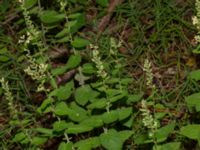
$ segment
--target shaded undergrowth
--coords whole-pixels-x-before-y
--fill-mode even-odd
[[[0,130],[1,149],[113,149],[166,149],[170,147],[177,149],[198,149],[198,140],[192,136],[188,136],[183,128],[186,124],[199,124],[198,111],[193,112],[188,106],[185,98],[193,93],[199,92],[200,86],[198,82],[189,78],[190,72],[199,68],[198,56],[191,52],[196,46],[194,36],[197,32],[196,28],[192,23],[192,16],[196,13],[194,0],[185,1],[181,0],[148,0],[144,2],[139,0],[125,0],[118,3],[114,0],[109,3],[105,1],[81,1],[71,0],[64,5],[66,1],[51,1],[47,3],[43,0],[36,1],[32,0],[26,0],[24,5],[17,1],[10,1],[2,0],[0,8],[0,76],[6,80],[13,97],[11,110],[10,104],[3,85],[0,89],[1,99],[0,110]],[[159,123],[154,127],[145,126],[145,113],[151,116]],[[42,72],[34,79],[31,71]],[[149,63],[146,71],[144,63],[147,59]],[[102,21],[106,28],[99,26]],[[12,117],[13,110],[17,118]],[[141,100],[147,100],[144,105]],[[29,67],[29,71],[24,71]],[[43,67],[44,71],[39,70]],[[110,13],[108,8],[112,9]]]

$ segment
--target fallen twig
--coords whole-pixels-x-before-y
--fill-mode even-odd
[[[109,6],[107,10],[107,15],[102,18],[98,26],[99,33],[102,33],[105,29],[106,27],[109,23],[114,10],[115,9],[117,5],[121,4],[124,0],[110,0],[110,2]]]

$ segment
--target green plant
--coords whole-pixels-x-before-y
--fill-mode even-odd
[[[170,149],[174,150],[185,149],[191,144],[198,149],[199,139],[199,89],[199,70],[194,67],[199,65],[189,61],[191,57],[188,53],[192,47],[185,30],[192,32],[196,30],[185,17],[186,10],[192,7],[190,1],[182,2],[180,7],[179,1],[171,1],[149,0],[145,2],[128,0],[118,5],[111,14],[106,14],[108,9],[114,8],[117,1],[99,0],[95,1],[87,0],[60,0],[54,1],[36,0],[27,0],[9,1],[3,0],[0,4],[0,27],[0,55],[0,74],[1,78],[0,97],[1,101],[0,126],[3,130],[0,131],[0,149],[30,149],[87,150],[96,149],[119,150],[145,149],[162,150]],[[100,18],[104,15],[110,15],[110,19],[105,32],[97,35],[98,23],[106,21]],[[198,11],[194,22],[198,28]],[[188,74],[187,73],[192,65],[195,70]],[[199,6],[197,0],[196,5],[197,11]]]

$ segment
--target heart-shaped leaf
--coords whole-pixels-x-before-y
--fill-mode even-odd
[[[190,78],[194,80],[199,81],[200,79],[200,69],[196,70],[195,70],[191,72],[190,71],[189,78]]]
[[[45,137],[40,137],[36,136],[35,138],[34,136],[31,142],[32,144],[38,146],[43,144],[49,139]]]
[[[195,108],[198,113],[200,110],[200,93],[195,93],[191,95],[186,97],[185,99],[188,107],[189,107],[190,110],[192,110],[193,106]]]
[[[65,102],[59,102],[58,104],[57,102],[54,112],[55,114],[61,116],[65,116],[69,114],[69,108]]]
[[[153,147],[153,150],[180,150],[181,142],[169,142],[171,143],[167,143],[162,145],[158,145]]]
[[[63,86],[59,87],[59,88],[52,91],[52,92],[48,95],[52,97],[53,96],[57,97],[59,101],[60,100],[66,100],[70,97],[73,92],[74,87],[74,83],[73,80],[69,82]]]
[[[92,130],[93,128],[91,126],[81,125],[83,124],[80,124],[76,125],[70,126],[68,129],[67,128],[65,132],[69,134],[77,134],[87,132]]]
[[[174,129],[175,125],[175,123],[171,123],[167,125],[158,129],[155,134],[155,136],[157,140],[157,142],[162,142],[166,140],[170,133],[172,133]]]
[[[92,90],[89,85],[84,85],[76,89],[75,94],[75,99],[77,103],[83,106],[88,102],[91,97],[92,99],[91,94]]]
[[[73,148],[73,143],[72,142],[64,143],[66,142],[61,142],[59,145],[58,150],[72,150]]]
[[[108,124],[116,121],[117,119],[118,121],[118,112],[116,110],[112,110],[114,111],[107,112],[102,115],[102,119],[105,124]]]
[[[38,1],[36,0],[24,0],[24,6],[27,10],[28,9],[34,6]]]
[[[47,11],[43,11],[40,16],[41,21],[46,24],[51,24],[59,22],[64,20],[65,18],[65,14],[60,14],[57,12],[53,10],[45,10]]]
[[[180,134],[194,140],[198,140],[199,142],[200,138],[200,125],[198,124],[192,124],[185,126],[181,127],[180,132]]]
[[[72,122],[68,123],[66,121],[62,120],[60,121],[58,121],[54,122],[53,126],[53,130],[57,132],[58,132],[66,129],[70,126],[74,124]]]
[[[91,43],[87,40],[82,38],[78,38],[78,37],[74,39],[75,40],[71,42],[71,43],[74,48],[79,48],[77,49],[83,48],[90,44]]]
[[[75,145],[73,146],[78,148],[78,150],[89,150],[94,149],[100,146],[101,145],[99,137],[90,137],[90,138],[82,140],[79,141],[74,144]]]
[[[114,130],[108,130],[107,132],[100,135],[100,141],[102,145],[102,146],[108,150],[122,150],[123,142],[119,136],[118,132]]]
[[[124,119],[125,119],[130,116],[132,112],[132,108],[130,107],[126,108],[124,108],[118,109],[118,113],[119,119],[118,117],[119,121],[120,121]]]

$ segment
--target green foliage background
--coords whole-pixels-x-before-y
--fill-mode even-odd
[[[107,14],[107,8],[111,5],[108,0],[81,0],[48,0],[32,0],[16,1],[2,0],[0,4],[0,64],[1,86],[0,91],[1,96],[0,113],[0,149],[36,149],[81,150],[101,149],[114,150],[132,149],[175,150],[193,148],[199,149],[200,139],[199,133],[200,89],[199,83],[200,77],[199,64],[195,60],[199,57],[191,52],[197,45],[192,43],[193,35],[197,32],[191,21],[191,14],[195,14],[194,1],[180,2],[172,0],[148,0],[144,2],[137,0],[126,0],[115,8],[109,23],[103,33],[98,33],[98,25],[102,17]],[[152,122],[156,122],[156,128],[152,127]],[[145,67],[145,60],[149,60]],[[145,107],[141,102],[145,100]]]

